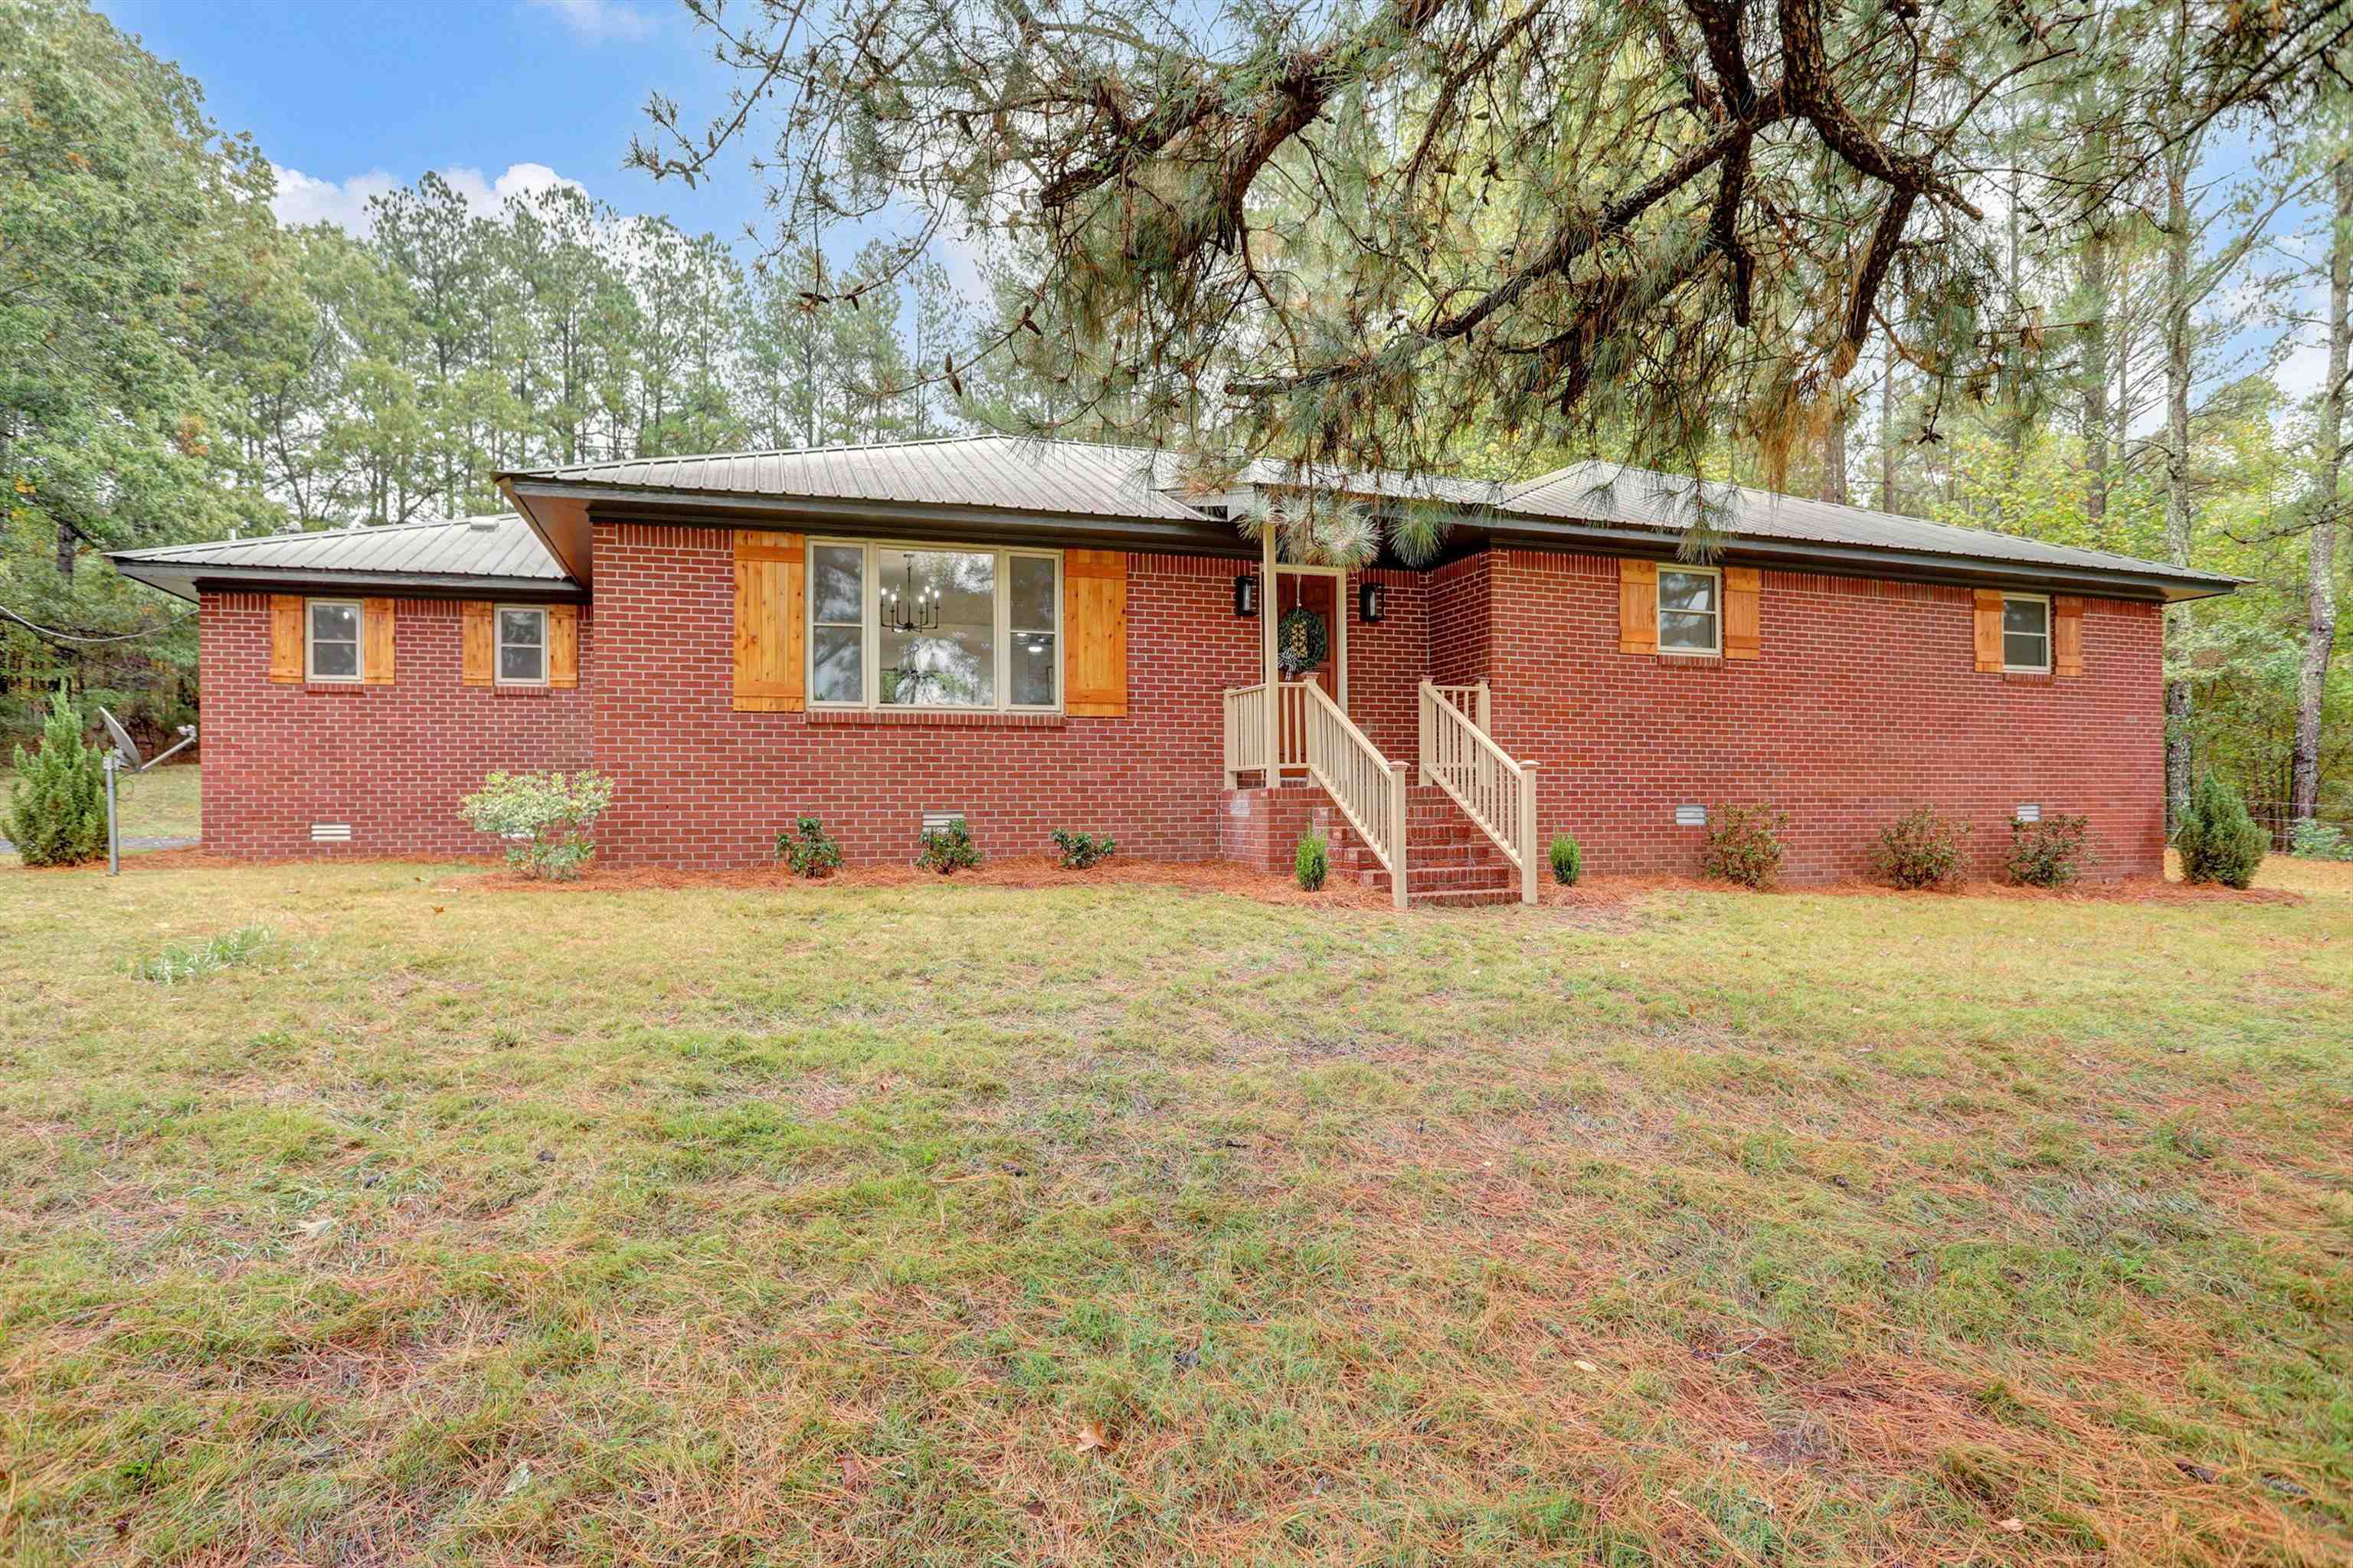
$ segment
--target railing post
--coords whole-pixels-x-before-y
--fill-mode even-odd
[[[1426,679],[1420,683],[1418,735],[1418,749],[1419,782],[1425,787],[1432,782],[1430,768],[1438,715],[1433,709],[1441,699],[1433,685]]]
[[[1224,788],[1229,790],[1239,788],[1239,773],[1237,768],[1237,707],[1235,688],[1225,688],[1223,695]]]
[[[1277,657],[1278,574],[1276,531],[1270,518],[1262,535],[1260,609],[1262,674],[1265,694],[1264,742],[1265,784],[1270,788],[1280,786],[1282,763],[1280,741],[1282,721],[1281,676]]]
[[[1521,850],[1522,903],[1531,905],[1539,904],[1539,861],[1536,842],[1537,826],[1536,797],[1540,764],[1523,760],[1518,764],[1522,775],[1517,831]]]
[[[1476,691],[1476,719],[1478,727],[1482,734],[1492,735],[1490,721],[1490,689],[1487,682],[1483,678],[1478,684]]]
[[[1391,785],[1388,805],[1393,906],[1401,911],[1409,907],[1408,868],[1408,794],[1407,777],[1410,765],[1401,762],[1388,763]]]

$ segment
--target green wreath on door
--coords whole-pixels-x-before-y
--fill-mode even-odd
[[[1295,677],[1323,663],[1329,648],[1329,634],[1324,617],[1302,604],[1285,611],[1278,622],[1276,640],[1277,662],[1283,673]]]

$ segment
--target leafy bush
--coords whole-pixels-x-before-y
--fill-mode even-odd
[[[17,775],[5,832],[28,866],[73,865],[100,858],[106,852],[106,817],[103,751],[84,742],[79,708],[59,690],[52,698],[40,750],[28,755],[21,746],[13,748],[13,763]]]
[[[153,957],[134,960],[130,968],[136,978],[166,986],[252,961],[271,941],[271,932],[266,927],[249,926],[216,935],[195,946],[175,945]]]
[[[2175,841],[2186,880],[2194,884],[2215,884],[2242,889],[2247,887],[2269,848],[2268,835],[2252,821],[2237,790],[2220,777],[2209,771],[2196,783],[2177,830]]]
[[[1115,842],[1109,834],[1096,835],[1057,829],[1052,832],[1051,839],[1060,852],[1061,865],[1071,869],[1087,869],[1115,853]]]
[[[2295,822],[2291,829],[2290,853],[2298,858],[2335,861],[2353,861],[2353,837],[2338,827],[2312,818]]]
[[[1702,852],[1702,868],[1705,875],[1758,889],[1769,885],[1775,878],[1786,854],[1779,835],[1788,827],[1788,813],[1767,804],[1748,807],[1719,807],[1710,810],[1706,840]]]
[[[1944,885],[1958,872],[1965,841],[1971,830],[1969,824],[1943,817],[1931,807],[1924,806],[1901,817],[1883,832],[1873,860],[1876,867],[1899,887],[1915,889]]]
[[[2011,821],[2011,848],[2005,866],[2012,882],[2025,886],[2061,887],[2074,882],[2087,859],[2088,817],[2060,815],[2044,816],[2040,821]]]
[[[787,864],[795,875],[806,878],[823,878],[844,863],[839,845],[827,832],[820,819],[810,816],[798,817],[796,829],[778,833],[776,842],[777,857]]]
[[[957,818],[944,828],[925,831],[922,835],[920,851],[916,863],[919,867],[948,876],[960,869],[976,867],[981,863],[982,856],[972,840],[963,819]]]
[[[460,801],[460,813],[473,829],[506,839],[507,863],[522,875],[554,880],[575,880],[596,852],[590,830],[610,804],[614,787],[610,779],[590,769],[567,777],[560,772],[511,774],[492,771],[481,789]]]
[[[1581,852],[1577,840],[1566,831],[1556,832],[1549,841],[1548,854],[1551,871],[1556,884],[1565,886],[1575,885],[1581,873]]]
[[[1313,892],[1320,889],[1325,885],[1329,871],[1328,848],[1325,839],[1320,834],[1310,832],[1299,842],[1294,853],[1294,874],[1301,889]]]

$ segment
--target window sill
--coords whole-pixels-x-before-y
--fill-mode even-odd
[[[1707,652],[1662,650],[1655,656],[1660,664],[1692,667],[1720,667],[1727,662],[1721,652]]]
[[[816,725],[880,727],[909,726],[939,728],[1057,729],[1066,726],[1066,716],[1060,713],[915,711],[882,709],[841,709],[811,707],[806,711],[806,722]]]
[[[2033,685],[2045,685],[2054,683],[2054,673],[2050,671],[2005,670],[2001,673],[2005,683]]]

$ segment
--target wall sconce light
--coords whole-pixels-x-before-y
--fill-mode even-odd
[[[1233,583],[1233,611],[1237,618],[1255,618],[1259,612],[1259,594],[1260,579],[1256,575],[1237,575]]]
[[[1386,585],[1366,581],[1359,586],[1359,615],[1361,621],[1366,624],[1378,624],[1385,616]]]

